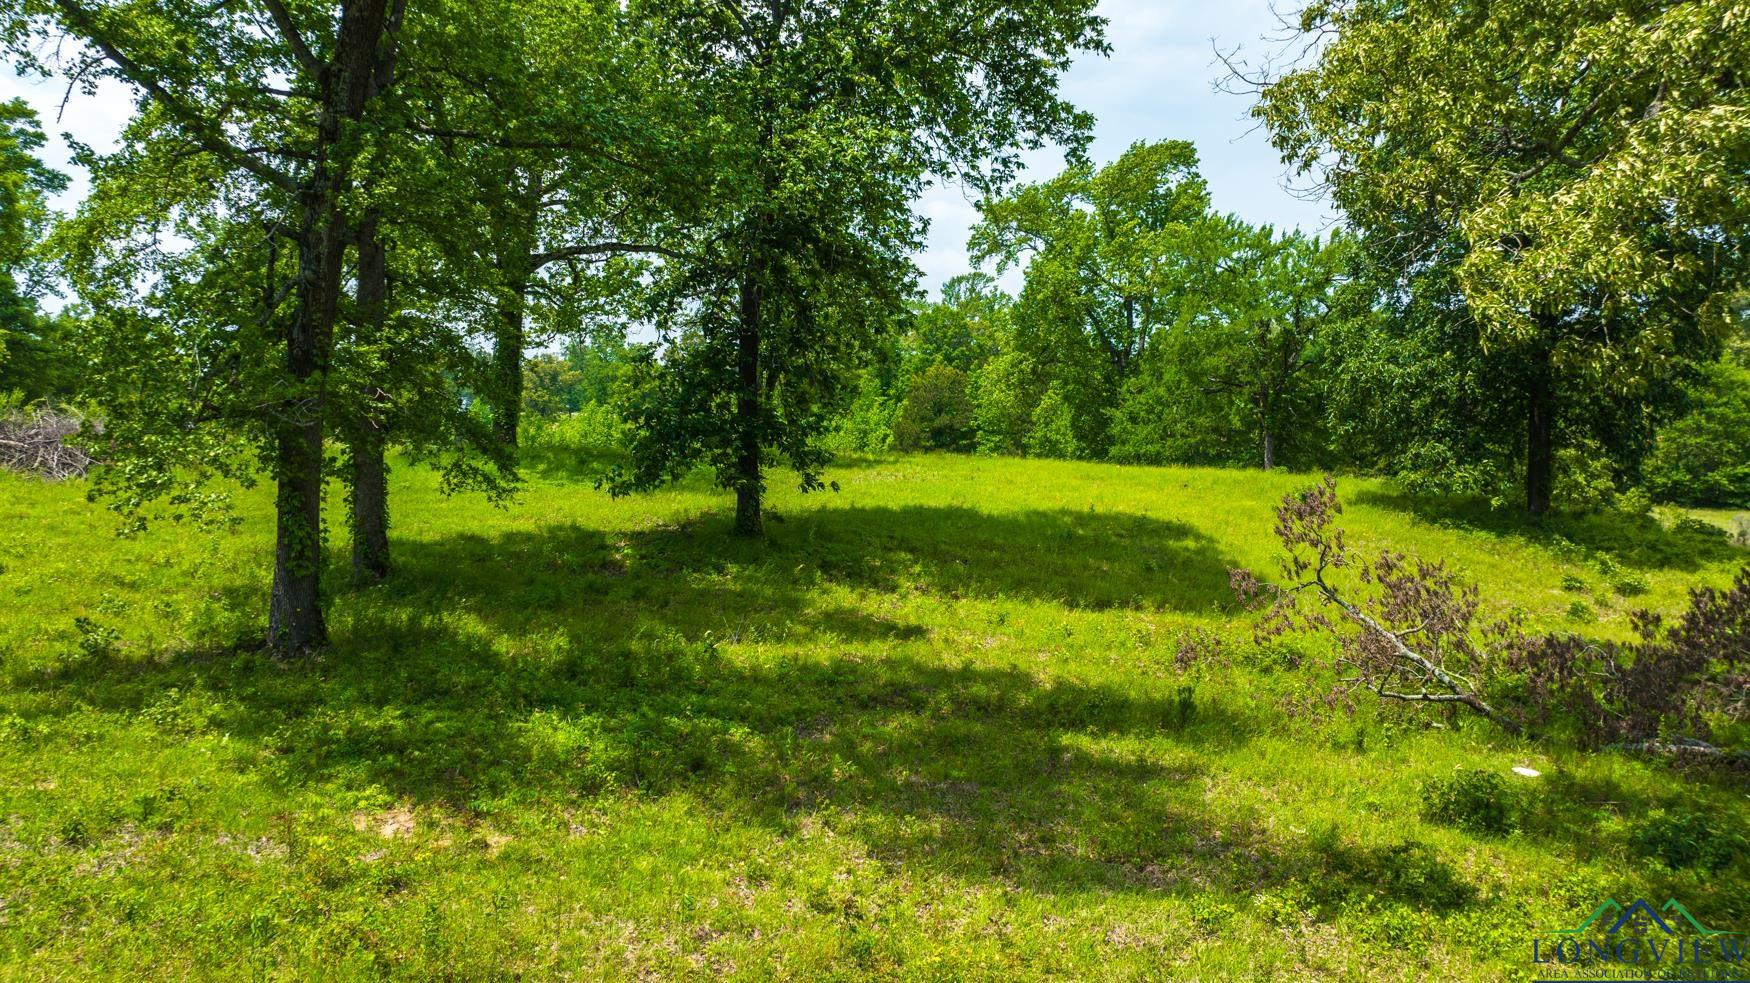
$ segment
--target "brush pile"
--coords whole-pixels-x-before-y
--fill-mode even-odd
[[[37,406],[28,408],[0,410],[0,468],[17,472],[33,474],[55,481],[85,476],[94,461],[84,449],[69,442],[85,422],[81,416],[69,410],[48,406]]]

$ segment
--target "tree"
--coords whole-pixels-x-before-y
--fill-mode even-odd
[[[1645,486],[1657,499],[1689,505],[1750,508],[1750,367],[1727,361],[1708,368],[1701,382],[1686,388],[1688,412],[1659,431],[1653,452],[1644,463]]]
[[[976,262],[995,262],[998,273],[1024,262],[1026,283],[1013,313],[1017,345],[1049,378],[1040,382],[1054,384],[1071,406],[1079,446],[1095,456],[1103,456],[1109,443],[1107,421],[1125,383],[1132,377],[1152,339],[1188,315],[1198,304],[1194,270],[1205,268],[1210,202],[1206,183],[1198,173],[1195,149],[1185,140],[1135,144],[1115,162],[1097,171],[1089,164],[1075,164],[1050,181],[1025,186],[981,204],[982,219],[972,232],[969,248]]]
[[[1338,235],[1326,242],[1297,232],[1281,235],[1231,219],[1204,226],[1215,240],[1199,250],[1218,259],[1198,287],[1204,309],[1187,313],[1146,356],[1146,366],[1128,382],[1114,419],[1114,457],[1130,461],[1258,464],[1266,471],[1276,467],[1285,449],[1302,465],[1324,456],[1317,401],[1319,379],[1329,328],[1336,318],[1349,261],[1350,241]]]
[[[320,584],[324,439],[329,423],[329,379],[344,282],[344,259],[357,219],[347,207],[371,103],[397,39],[404,0],[347,0],[334,6],[286,5],[276,0],[198,9],[169,4],[103,5],[76,0],[25,1],[4,6],[15,57],[39,69],[32,40],[44,32],[61,34],[78,46],[68,70],[75,80],[118,79],[139,94],[140,108],[117,160],[97,170],[116,179],[85,211],[85,241],[73,250],[97,265],[69,269],[102,305],[96,331],[117,330],[101,342],[138,369],[110,376],[167,383],[164,401],[123,397],[107,401],[114,450],[134,462],[106,472],[111,486],[124,489],[123,508],[169,494],[177,506],[199,501],[179,482],[179,466],[211,467],[202,455],[237,439],[232,433],[208,440],[166,421],[174,417],[197,428],[250,403],[265,439],[259,450],[276,483],[276,541],[268,636],[274,649],[293,655],[326,643]],[[127,274],[152,267],[194,277],[162,285],[157,297],[187,321],[184,326],[151,323],[157,313],[129,306],[138,297]],[[173,212],[195,243],[184,255],[130,254],[128,245],[172,223]],[[194,301],[233,302],[249,323],[224,323]],[[154,190],[138,178],[153,170],[173,182]]]
[[[1018,152],[1052,138],[1079,146],[1088,121],[1055,95],[1056,78],[1077,51],[1103,50],[1103,21],[1091,14],[1092,0],[883,0],[849,6],[802,0],[761,0],[697,8],[670,0],[630,3],[661,47],[687,60],[684,83],[707,114],[698,123],[714,144],[712,164],[700,182],[695,226],[660,274],[652,317],[664,340],[636,367],[624,413],[631,430],[631,462],[611,483],[618,492],[646,488],[707,461],[721,485],[737,492],[736,531],[760,534],[766,463],[780,456],[799,472],[803,489],[818,488],[825,455],[817,442],[833,410],[850,398],[852,370],[903,312],[921,227],[909,204],[930,176],[961,177],[986,186],[1014,173]]]
[[[893,424],[894,445],[903,450],[965,450],[971,447],[973,434],[972,405],[967,395],[967,378],[965,372],[952,366],[937,362],[912,378]]]
[[[952,277],[942,285],[940,301],[915,305],[910,328],[901,345],[905,360],[923,368],[940,363],[966,373],[972,372],[994,354],[1005,338],[1012,299],[998,289],[994,279],[986,274],[973,272]]]
[[[1727,321],[1724,297],[1742,279],[1749,203],[1739,191],[1750,146],[1742,67],[1750,58],[1750,26],[1733,0],[1675,3],[1428,0],[1340,0],[1308,6],[1299,26],[1313,60],[1278,76],[1235,74],[1262,92],[1255,112],[1293,168],[1316,176],[1364,237],[1369,256],[1393,277],[1392,289],[1445,291],[1432,304],[1476,335],[1481,353],[1508,355],[1511,371],[1476,373],[1516,402],[1525,499],[1533,515],[1548,510],[1561,432],[1586,425],[1579,417],[1606,403],[1618,421],[1656,404],[1685,359],[1709,358]]]
[[[53,218],[47,198],[66,187],[65,176],[45,166],[35,155],[45,142],[37,115],[22,99],[0,103],[0,394],[19,392],[29,399],[62,394],[71,388],[61,319],[46,317],[36,303],[43,289],[39,247]]]

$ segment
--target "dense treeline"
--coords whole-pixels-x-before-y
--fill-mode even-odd
[[[1750,504],[1750,372],[1744,353],[1750,145],[1741,66],[1750,62],[1750,22],[1724,0],[1661,4],[1341,0],[1307,8],[1287,68],[1232,72],[1290,167],[1328,191],[1345,223],[1319,235],[1254,226],[1215,209],[1188,142],[1142,142],[1104,165],[1084,157],[1091,121],[1056,93],[1072,58],[1107,47],[1094,0],[490,0],[261,0],[212,6],[150,0],[14,0],[3,7],[10,54],[23,70],[127,87],[137,108],[114,154],[77,148],[93,188],[76,213],[54,223],[45,202],[64,180],[36,163],[41,127],[20,103],[0,112],[0,390],[88,401],[104,421],[94,488],[127,518],[222,518],[232,483],[273,482],[277,524],[269,640],[285,653],[322,646],[323,482],[344,480],[353,574],[368,582],[390,574],[389,450],[442,469],[448,489],[511,495],[525,444],[615,449],[607,490],[632,494],[703,468],[736,497],[736,530],[759,534],[768,469],[781,464],[815,490],[834,450],[935,449],[1127,462],[1347,468],[1394,474],[1412,487],[1480,492],[1538,512],[1650,496],[1693,504]],[[969,249],[978,267],[920,303],[912,260],[924,230],[911,202],[935,180],[961,181],[983,199]],[[1022,153],[1050,144],[1069,151],[1061,175],[1017,185]],[[51,266],[73,293],[62,316],[38,310]]]

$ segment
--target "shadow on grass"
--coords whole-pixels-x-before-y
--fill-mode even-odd
[[[574,483],[592,487],[615,467],[629,459],[624,450],[612,448],[572,448],[550,445],[532,445],[519,450],[519,466],[525,473],[537,475],[548,481]],[[834,474],[870,470],[897,465],[901,457],[891,454],[859,454],[838,454],[823,468],[822,479],[830,484],[834,479]],[[715,489],[708,467],[699,467],[686,477],[685,482]],[[776,471],[772,476],[778,485],[794,477],[789,471]]]
[[[1535,519],[1514,508],[1495,508],[1480,498],[1445,496],[1417,496],[1401,492],[1361,491],[1353,497],[1356,504],[1406,513],[1429,524],[1517,539],[1553,552],[1573,550],[1577,559],[1590,552],[1609,556],[1622,565],[1643,570],[1664,569],[1694,572],[1706,563],[1742,559],[1742,553],[1723,538],[1681,529],[1666,529],[1654,517],[1604,513],[1578,514],[1562,513]]]
[[[990,515],[967,507],[825,508],[772,524],[768,540],[750,541],[731,536],[726,516],[636,531],[608,533],[576,525],[556,525],[531,533],[472,535],[396,544],[397,576],[382,591],[395,597],[464,609],[502,628],[526,628],[530,610],[587,631],[600,620],[592,606],[602,601],[637,601],[683,630],[725,629],[735,624],[775,631],[839,628],[848,639],[894,636],[894,627],[855,610],[797,620],[797,612],[815,607],[818,588],[828,584],[881,592],[915,591],[951,598],[1009,598],[1056,603],[1074,609],[1132,608],[1207,613],[1232,607],[1228,560],[1209,537],[1185,524],[1129,515],[1051,511]]]
[[[352,615],[321,662],[286,664],[252,652],[148,663],[92,658],[19,684],[57,690],[80,705],[172,723],[183,737],[224,733],[248,768],[271,787],[350,801],[371,790],[462,817],[510,815],[563,828],[567,812],[624,796],[686,795],[714,810],[787,836],[815,823],[860,840],[874,860],[911,875],[987,880],[1041,892],[1158,892],[1230,896],[1295,883],[1320,906],[1366,897],[1439,911],[1466,904],[1475,893],[1452,866],[1418,843],[1357,844],[1270,832],[1251,815],[1213,811],[1205,798],[1206,757],[1250,740],[1254,724],[1188,688],[1156,695],[1072,682],[1044,683],[1022,670],[928,663],[904,657],[844,656],[750,664],[726,658],[711,644],[643,628],[608,632],[609,639],[569,639],[514,657],[499,650],[510,640],[454,630],[440,614],[385,603]],[[1105,737],[1147,741],[1148,751],[1117,750]]]
[[[1133,608],[1203,612],[1228,609],[1234,604],[1228,574],[1235,562],[1223,555],[1212,538],[1187,524],[1134,515],[1060,510],[991,514],[964,506],[887,508],[823,508],[805,513],[773,530],[778,549],[808,558],[824,578],[851,586],[884,591],[916,589],[952,597],[1016,597],[1055,602],[1077,609]]]
[[[545,446],[523,447],[518,454],[518,468],[526,474],[536,475],[548,481],[578,483],[590,486],[607,475],[614,465],[621,463],[626,459],[623,452],[610,449],[591,450]]]
[[[1170,681],[1124,686],[1044,679],[1022,669],[962,663],[952,654],[906,650],[928,634],[920,626],[821,601],[820,582],[837,579],[877,589],[918,578],[933,590],[1031,592],[1092,604],[1101,574],[1158,562],[1128,589],[1171,600],[1167,569],[1214,577],[1214,554],[1172,524],[1057,513],[1024,515],[979,529],[962,509],[842,510],[787,525],[775,545],[737,542],[716,526],[612,535],[569,525],[531,533],[399,543],[399,573],[384,587],[344,595],[333,610],[334,647],[317,662],[281,663],[254,651],[183,654],[149,662],[93,655],[13,682],[60,698],[45,705],[126,713],[186,737],[224,734],[242,766],[272,787],[353,802],[372,789],[420,808],[563,824],[565,812],[614,797],[682,795],[785,836],[814,821],[860,839],[880,862],[934,876],[986,879],[1042,891],[1239,891],[1318,878],[1322,897],[1366,893],[1441,908],[1463,893],[1449,867],[1420,851],[1320,845],[1268,833],[1252,816],[1212,811],[1206,795],[1206,761],[1251,740],[1257,722],[1217,693]],[[723,639],[806,641],[802,652],[782,654],[757,643],[726,656]],[[904,574],[855,569],[895,550],[906,557]],[[1003,551],[1038,536],[1037,553]]]
[[[311,792],[335,802],[390,799],[463,818],[564,827],[569,811],[608,808],[618,798],[680,796],[783,837],[817,824],[858,840],[875,860],[904,875],[986,881],[1044,893],[1158,892],[1239,900],[1273,890],[1326,914],[1384,903],[1443,913],[1479,903],[1477,887],[1444,856],[1416,840],[1367,841],[1288,829],[1259,813],[1211,804],[1209,762],[1250,743],[1271,713],[1217,688],[1168,679],[1117,685],[1057,679],[931,649],[930,630],[879,604],[846,604],[832,588],[1028,598],[1082,608],[1120,605],[1198,609],[1225,601],[1225,562],[1209,541],[1176,522],[1060,510],[992,516],[952,507],[821,509],[776,526],[769,542],[736,540],[722,518],[613,533],[580,526],[397,542],[397,574],[384,586],[340,595],[333,611],[334,648],[317,662],[284,664],[252,652],[185,653],[151,663],[93,656],[13,683],[58,696],[41,705],[127,713],[179,736],[226,735],[241,767],[292,802]],[[1623,799],[1620,788],[1567,787],[1526,830],[1558,854],[1609,853],[1610,834],[1586,818],[1598,798]]]

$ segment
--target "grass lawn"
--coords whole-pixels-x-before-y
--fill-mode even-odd
[[[614,502],[560,461],[541,467],[509,510],[439,494],[435,475],[404,466],[394,480],[395,578],[359,591],[330,575],[332,649],[317,662],[281,664],[236,643],[262,631],[270,533],[265,490],[242,497],[243,523],[223,534],[165,525],[124,541],[82,488],[0,475],[0,978],[895,978],[1149,978],[1496,979],[1529,977],[1532,934],[1575,925],[1604,898],[1679,899],[1707,924],[1750,932],[1750,862],[1673,870],[1632,846],[1658,810],[1688,810],[1743,829],[1750,812],[1744,775],[1517,740],[1478,722],[1399,708],[1325,709],[1331,679],[1313,642],[1258,648],[1227,587],[1230,566],[1274,571],[1273,504],[1308,476],[955,457],[850,462],[833,470],[842,492],[800,496],[776,479],[770,542],[732,540],[727,498],[703,484]],[[1452,561],[1498,610],[1517,605],[1541,626],[1621,635],[1633,606],[1678,611],[1689,586],[1724,583],[1750,554],[1708,536],[1611,519],[1563,519],[1538,528],[1480,505],[1411,500],[1367,479],[1341,482],[1352,539]],[[1504,775],[1520,805],[1516,832],[1476,834],[1422,818],[1423,786],[1465,767]]]

